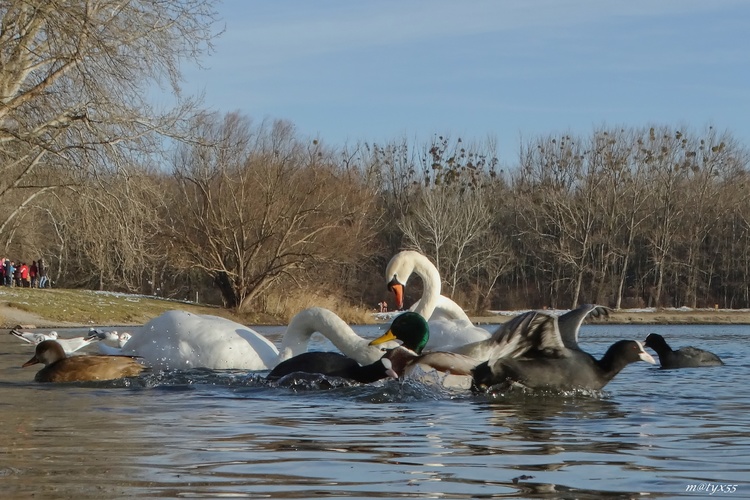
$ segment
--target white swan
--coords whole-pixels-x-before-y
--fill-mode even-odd
[[[355,360],[362,365],[372,364],[383,356],[383,352],[380,348],[369,345],[369,340],[360,337],[349,325],[330,310],[319,307],[312,307],[299,312],[292,318],[282,339],[279,360],[282,361],[307,351],[311,336],[316,332],[320,333],[330,340],[344,355]]]
[[[394,256],[387,265],[385,277],[389,288],[394,292],[398,308],[403,308],[403,291],[410,276],[413,272],[423,280],[423,293],[421,299],[409,309],[428,320],[430,336],[426,349],[430,350],[447,348],[485,340],[490,337],[489,332],[473,324],[463,309],[450,299],[441,295],[441,280],[438,270],[427,257],[416,251],[401,251]]]
[[[140,356],[149,365],[162,369],[188,369],[195,368],[224,369],[267,370],[276,366],[279,362],[307,351],[311,336],[317,331],[327,338],[344,354],[362,364],[370,364],[384,355],[380,348],[368,345],[369,341],[361,337],[345,322],[331,311],[323,308],[313,307],[300,312],[292,318],[282,339],[280,352],[273,343],[262,335],[245,326],[224,318],[208,315],[200,315],[178,310],[169,311],[152,320],[142,327],[134,329],[132,336],[119,350],[100,344],[102,353]],[[112,335],[101,334],[109,339]]]
[[[272,368],[278,361],[278,351],[272,342],[246,326],[218,316],[194,314],[186,311],[174,310],[166,312],[133,331],[132,336],[119,351],[120,354],[139,356],[152,367],[171,370],[197,368],[263,370]]]

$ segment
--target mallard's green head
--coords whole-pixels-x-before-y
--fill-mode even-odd
[[[406,312],[396,317],[391,324],[389,330],[382,336],[370,342],[370,345],[377,345],[392,340],[400,340],[403,346],[408,348],[419,354],[424,349],[429,339],[429,328],[427,323],[421,315],[413,312]]]

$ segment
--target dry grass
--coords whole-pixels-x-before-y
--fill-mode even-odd
[[[352,324],[366,324],[375,323],[372,314],[373,310],[368,310],[364,308],[353,306],[331,295],[322,295],[307,291],[297,291],[282,296],[276,295],[268,297],[266,301],[266,308],[270,317],[279,319],[286,324],[297,312],[310,307],[322,307],[334,311],[346,322]]]
[[[2,324],[9,328],[18,322],[10,317],[15,311],[38,316],[48,323],[60,325],[72,324],[93,325],[119,325],[142,324],[170,309],[180,309],[197,313],[218,315],[234,319],[234,315],[227,311],[217,308],[197,305],[185,302],[171,301],[143,296],[90,291],[86,290],[9,288],[8,288],[1,287],[0,292],[0,306],[3,306],[4,317]]]
[[[307,307],[318,306],[331,309],[350,324],[367,324],[375,321],[370,311],[344,304],[332,297],[323,297],[301,292],[268,300],[272,305],[267,313],[252,312],[240,314],[218,307],[199,305],[189,302],[168,300],[145,296],[83,290],[11,288],[0,287],[0,325],[10,328],[19,324],[36,323],[55,326],[94,325],[106,326],[143,324],[168,310],[177,309],[202,314],[221,316],[247,325],[270,324],[287,324],[293,315]]]

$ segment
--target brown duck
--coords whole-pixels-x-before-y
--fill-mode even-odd
[[[130,356],[91,355],[67,356],[59,343],[53,340],[47,340],[37,344],[34,357],[21,366],[25,367],[42,362],[46,366],[36,374],[35,381],[41,382],[104,381],[139,375],[146,367]]]

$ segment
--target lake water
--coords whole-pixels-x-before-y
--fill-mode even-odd
[[[598,357],[613,341],[627,337],[643,340],[650,331],[661,333],[674,347],[692,345],[713,351],[727,362],[725,367],[660,371],[645,363],[631,364],[608,385],[602,395],[500,394],[489,396],[439,390],[414,383],[382,382],[370,386],[270,387],[262,381],[262,374],[196,372],[167,375],[148,375],[135,382],[80,385],[34,384],[35,367],[19,368],[34,351],[9,335],[0,335],[0,401],[3,425],[0,494],[6,498],[407,498],[635,498],[639,497],[750,498],[750,355],[748,326],[666,326],[584,325],[580,337],[582,347]],[[374,338],[381,333],[379,327],[356,327],[361,335]],[[283,327],[257,327],[277,342]],[[312,348],[328,349],[327,341],[318,338]],[[64,330],[62,337],[79,336],[83,330]]]

